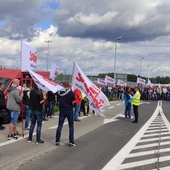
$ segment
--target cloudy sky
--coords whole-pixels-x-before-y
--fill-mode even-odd
[[[117,42],[116,72],[121,73],[126,73],[139,75],[141,65],[141,75],[153,77],[158,76],[170,76],[169,67],[170,69],[170,42],[170,0],[80,0],[31,0],[27,1],[23,0],[0,0],[0,65],[8,67],[20,67],[21,45],[21,41],[25,42],[38,50],[38,70],[47,70],[47,58],[48,44],[44,41],[52,41],[49,45],[49,58],[48,67],[51,68],[52,63],[58,64],[60,73],[72,73],[73,61],[76,61],[85,74],[94,75],[101,73],[114,72],[115,46]],[[115,41],[117,37],[123,37],[119,41]]]

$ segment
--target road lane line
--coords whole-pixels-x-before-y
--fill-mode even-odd
[[[158,141],[153,142],[155,143],[150,144],[138,145],[133,148],[133,150],[141,149],[145,149],[146,148],[158,146]],[[163,146],[167,145],[170,145],[170,141],[165,141],[167,142],[161,142],[160,145],[162,146],[165,145]]]
[[[144,152],[130,153],[127,157],[127,158],[131,158],[135,157],[148,155],[155,154],[159,151],[156,149],[154,150],[144,151]],[[170,152],[170,148],[163,148],[165,149],[160,149],[160,153],[163,153]]]
[[[143,137],[147,137],[158,136],[159,134],[160,133],[156,134],[144,134]],[[170,132],[163,132],[163,134],[161,130],[161,135],[170,135]]]
[[[49,127],[48,129],[52,130],[50,129],[55,129],[59,126],[57,124],[56,126]],[[84,116],[79,118],[79,119],[83,120],[82,119],[92,116],[90,115],[86,116]],[[67,122],[66,122],[62,125],[67,125],[69,123]]]
[[[141,142],[148,142],[152,141],[159,140],[159,137],[155,138],[149,139],[142,139],[138,142],[140,143]],[[161,140],[168,139],[170,139],[170,135],[169,137],[161,137]]]
[[[111,109],[115,107],[116,106],[112,106],[107,109]]]
[[[141,166],[146,165],[152,164],[156,162],[156,158],[152,158],[154,159],[150,159],[139,161],[134,162],[130,163],[126,163],[119,166],[121,167],[117,169],[120,170],[132,168]],[[160,157],[159,162],[169,161],[170,160],[170,156],[162,156],[164,157]]]

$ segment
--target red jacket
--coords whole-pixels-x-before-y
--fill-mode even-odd
[[[81,104],[82,99],[82,95],[80,91],[77,89],[76,90],[75,88],[74,93],[76,100],[76,104]]]

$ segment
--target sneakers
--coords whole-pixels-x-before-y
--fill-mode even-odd
[[[81,120],[80,119],[76,119],[73,121],[81,122]]]
[[[5,127],[1,125],[0,128],[0,130],[4,130],[5,128]]]
[[[14,136],[19,137],[17,138],[21,137],[21,133],[20,135],[17,130],[15,134],[14,132]]]
[[[132,121],[132,123],[138,123],[138,121],[134,121],[136,120]]]
[[[56,142],[55,144],[56,146],[60,146],[60,142]]]
[[[16,139],[17,141],[18,137],[12,134],[7,136],[7,140]]]
[[[71,147],[74,147],[78,145],[74,143],[69,143],[70,148]]]
[[[44,144],[46,142],[42,140],[40,140],[35,143],[37,144]]]

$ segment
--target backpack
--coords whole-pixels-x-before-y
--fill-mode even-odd
[[[23,104],[28,105],[29,105],[30,101],[30,98],[28,96],[28,92],[30,92],[30,90],[26,90],[24,91],[23,92]]]

